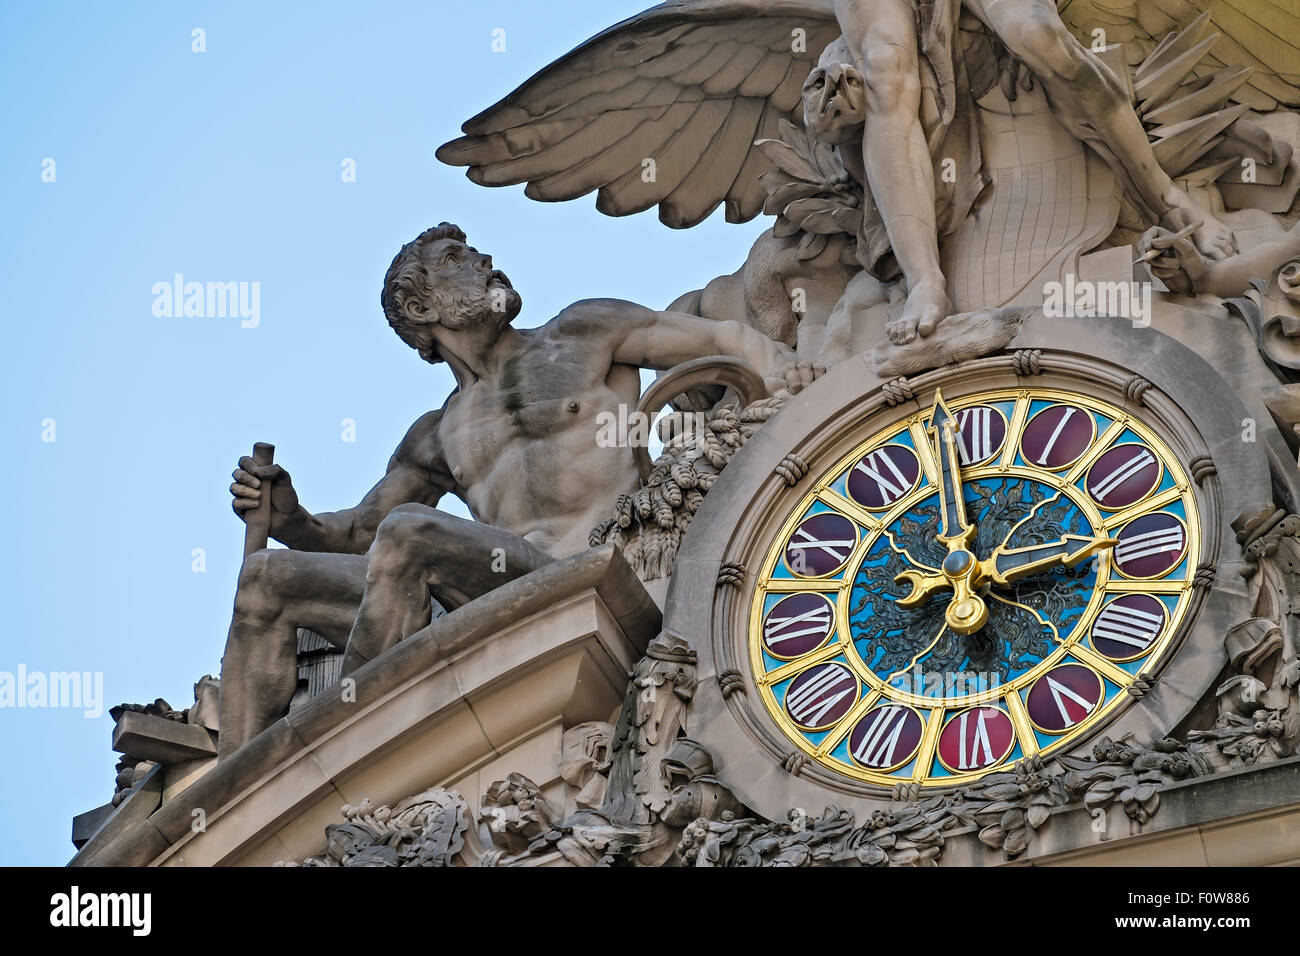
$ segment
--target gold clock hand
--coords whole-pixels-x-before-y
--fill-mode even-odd
[[[952,590],[952,596],[945,612],[945,620],[948,626],[958,633],[969,634],[980,629],[988,621],[988,611],[986,603],[978,592],[984,584],[981,574],[982,564],[966,549],[956,549],[944,559],[941,574],[928,574],[912,569],[905,570],[895,577],[896,582],[912,584],[912,591],[896,602],[903,607],[915,607],[940,590]]]
[[[1075,566],[1096,552],[1118,544],[1118,539],[1102,535],[1095,537],[1080,535],[1066,535],[1058,541],[1012,549],[1004,544],[995,549],[991,556],[980,564],[981,577],[993,585],[1006,586],[1015,581],[1058,565],[1069,567]]]
[[[946,545],[950,552],[967,549],[975,533],[975,525],[967,520],[957,440],[956,421],[943,399],[941,392],[938,388],[928,430],[931,434],[939,466],[939,478],[942,527],[938,540]]]
[[[928,428],[932,436],[938,461],[942,522],[942,531],[936,538],[950,550],[941,569],[947,587],[951,587],[953,595],[945,612],[945,621],[957,633],[970,634],[982,627],[988,620],[988,607],[977,591],[981,584],[978,577],[981,567],[969,549],[976,531],[976,524],[967,520],[959,450],[957,444],[957,422],[942,397],[941,390],[936,389],[935,402]],[[939,584],[932,584],[927,594],[939,589]]]
[[[895,576],[894,581],[898,583],[908,583],[912,589],[906,596],[897,599],[896,603],[902,607],[914,607],[921,604],[937,591],[951,588],[951,584],[948,578],[942,574],[928,574],[918,570],[908,569]]]

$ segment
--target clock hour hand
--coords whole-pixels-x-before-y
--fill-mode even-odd
[[[1103,535],[1092,537],[1081,535],[1066,535],[1058,541],[1012,549],[1007,548],[1005,544],[996,548],[989,558],[981,563],[981,577],[994,585],[1005,586],[1015,581],[1058,566],[1073,567],[1097,552],[1115,545],[1119,540]]]
[[[911,592],[896,601],[902,607],[916,607],[938,591],[952,590],[952,597],[945,612],[946,625],[961,634],[974,633],[988,620],[987,605],[982,596],[990,585],[1007,586],[1015,581],[1057,566],[1074,567],[1094,553],[1117,543],[1117,539],[1105,536],[1066,535],[1058,541],[1012,549],[1001,546],[987,559],[977,563],[969,552],[961,548],[950,551],[939,574],[927,573],[912,569],[905,570],[895,577],[895,582],[911,584]]]

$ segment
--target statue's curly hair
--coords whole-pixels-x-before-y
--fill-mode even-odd
[[[443,361],[433,337],[427,325],[418,325],[411,322],[405,312],[413,305],[422,312],[430,301],[440,308],[451,306],[451,298],[442,290],[434,288],[429,282],[422,261],[422,252],[425,245],[446,239],[452,239],[463,243],[467,241],[466,234],[456,225],[444,222],[423,232],[410,242],[403,245],[392,261],[386,273],[381,294],[381,305],[388,322],[403,341],[417,350],[422,358],[431,363]]]

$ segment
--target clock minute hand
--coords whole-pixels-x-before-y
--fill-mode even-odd
[[[903,599],[906,607],[918,603],[937,590],[951,588],[952,596],[945,611],[945,624],[958,633],[969,634],[979,630],[988,620],[987,604],[978,592],[980,567],[970,550],[977,527],[967,519],[955,420],[944,401],[940,390],[936,389],[935,400],[928,427],[938,460],[942,529],[936,540],[947,547],[948,553],[941,566],[943,582],[930,578],[902,575],[913,587],[912,593]]]
[[[939,477],[942,520],[942,532],[937,538],[952,551],[967,549],[977,528],[967,520],[956,434],[956,421],[944,402],[940,392],[936,391],[935,405],[928,428],[932,434],[939,463]]]
[[[1005,586],[1015,581],[1059,565],[1067,567],[1075,566],[1096,552],[1115,545],[1119,540],[1106,536],[1065,535],[1059,541],[1013,549],[1003,545],[994,550],[991,556],[981,563],[981,576],[991,584]]]

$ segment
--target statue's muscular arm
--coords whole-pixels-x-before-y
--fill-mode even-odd
[[[624,300],[592,299],[578,302],[564,310],[557,320],[564,333],[579,335],[593,348],[602,345],[609,353],[611,363],[654,369],[666,369],[686,361],[708,355],[730,355],[744,360],[763,376],[778,374],[795,356],[790,349],[737,321],[703,319],[689,314],[654,310]]]
[[[300,505],[273,524],[272,535],[291,549],[312,551],[363,554],[369,549],[381,521],[398,505],[415,502],[435,506],[444,494],[454,492],[455,484],[444,458],[439,430],[443,411],[428,412],[412,425],[390,459],[386,473],[354,508],[329,513],[311,514]]]

